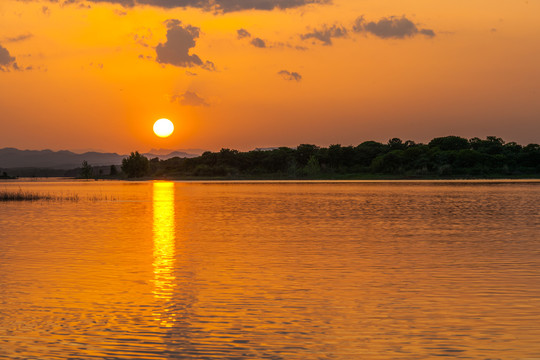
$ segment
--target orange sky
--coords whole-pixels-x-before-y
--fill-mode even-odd
[[[213,150],[226,147],[243,150],[271,146],[294,146],[302,143],[355,145],[366,140],[385,141],[393,136],[423,142],[437,136],[456,135],[468,137],[494,135],[524,144],[540,140],[540,0],[499,0],[360,0],[69,0],[1,0],[0,5],[0,148],[96,150],[124,153],[135,150],[199,148]],[[154,121],[165,116],[175,122],[176,132],[168,139],[157,138],[151,130]]]

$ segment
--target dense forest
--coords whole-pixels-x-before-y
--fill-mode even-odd
[[[540,173],[540,145],[534,144],[523,146],[513,142],[506,143],[500,138],[491,136],[484,139],[474,138],[468,139],[456,136],[438,137],[425,144],[393,138],[385,144],[373,141],[367,141],[355,146],[331,145],[327,148],[303,143],[296,148],[283,147],[267,150],[257,150],[246,152],[222,148],[220,152],[207,152],[196,158],[173,158],[168,160],[148,159],[138,153],[132,153],[130,157],[123,160],[122,171],[118,176],[163,178],[224,178],[247,179],[296,179],[300,178],[313,179],[382,178],[486,178],[509,177],[538,177]]]

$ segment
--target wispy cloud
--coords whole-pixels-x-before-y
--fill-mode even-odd
[[[33,34],[29,33],[25,34],[23,34],[16,36],[12,37],[8,37],[4,39],[4,42],[20,42],[26,40],[27,40],[33,37]]]
[[[341,38],[346,37],[348,32],[346,28],[342,26],[338,25],[334,25],[330,26],[324,24],[323,27],[319,29],[314,29],[307,33],[300,35],[301,39],[305,40],[310,39],[314,39],[320,41],[324,45],[332,45],[332,38]]]
[[[174,95],[171,99],[171,101],[180,103],[181,105],[190,106],[198,106],[207,107],[211,105],[203,98],[196,93],[191,91],[187,91],[183,94],[179,95]]]

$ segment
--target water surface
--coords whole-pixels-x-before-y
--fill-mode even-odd
[[[0,203],[0,358],[17,359],[421,359],[444,357],[470,359],[540,359],[540,182],[257,182],[177,183],[169,182],[2,182],[0,187],[79,196],[79,201],[47,201]]]

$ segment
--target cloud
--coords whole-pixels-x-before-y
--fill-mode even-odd
[[[167,40],[165,43],[161,43],[155,48],[157,56],[156,61],[161,64],[168,64],[181,67],[186,67],[201,66],[201,67],[211,71],[215,70],[214,64],[208,61],[203,62],[197,54],[189,54],[190,49],[196,46],[196,40],[199,36],[200,32],[200,28],[189,25],[183,26],[179,20],[171,19],[165,22],[167,26]]]
[[[311,4],[325,4],[331,0],[87,0],[88,2],[97,3],[105,3],[118,4],[127,7],[133,7],[139,5],[147,5],[169,9],[191,7],[213,12],[229,12],[249,10],[258,10],[267,11],[277,9],[286,9],[295,8]],[[63,3],[80,3],[84,0],[67,0]]]
[[[237,32],[238,39],[241,39],[247,37],[251,37],[251,35],[247,30],[243,29],[238,29]]]
[[[362,17],[357,18],[353,27],[353,31],[358,33],[363,32],[367,32],[384,39],[391,38],[402,39],[408,37],[412,37],[421,34],[430,37],[435,37],[435,32],[430,29],[420,29],[410,20],[403,16],[401,18],[393,16],[381,18],[378,22],[372,21],[367,23],[362,15]]]
[[[290,81],[295,81],[299,82],[302,80],[302,76],[299,73],[295,72],[290,72],[286,70],[282,70],[277,73],[284,79]]]
[[[142,28],[137,30],[139,32],[133,34],[133,38],[135,42],[142,46],[147,47],[151,47],[149,42],[152,42],[153,36],[151,29]]]
[[[259,38],[254,38],[251,42],[252,45],[259,48],[265,48],[266,46],[266,45],[265,41]]]
[[[0,45],[0,71],[2,71],[6,72],[12,70],[10,69],[16,70],[20,70],[19,66],[17,65],[15,57],[12,57],[7,49]]]
[[[189,91],[186,91],[184,94],[180,95],[174,95],[171,100],[171,101],[180,103],[181,105],[190,106],[202,106],[207,107],[211,105],[204,99],[205,98],[200,97],[197,93]]]
[[[435,32],[431,29],[420,29],[419,32],[421,34],[430,37],[434,37],[436,36]]]
[[[33,34],[27,33],[28,34],[24,34],[13,37],[6,38],[4,41],[7,42],[18,42],[23,41],[29,39],[33,37]]]
[[[333,25],[329,27],[325,24],[322,29],[314,29],[313,31],[300,35],[301,39],[304,40],[311,39],[315,39],[321,41],[325,45],[332,45],[332,38],[342,38],[347,36],[347,30],[344,26]]]
[[[274,44],[269,46],[267,40],[262,39],[258,37],[254,37],[250,42],[250,44],[258,48],[263,48],[272,47],[278,45],[282,45],[280,44]],[[244,29],[241,29],[237,30],[237,35],[238,39],[249,38],[253,35],[246,30]]]

